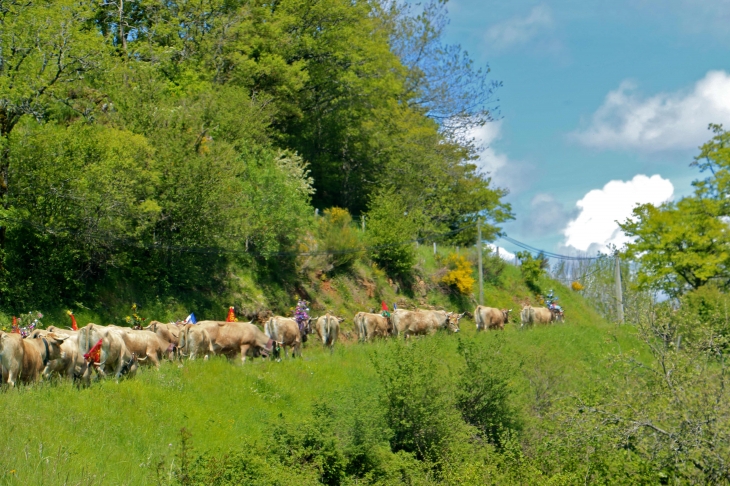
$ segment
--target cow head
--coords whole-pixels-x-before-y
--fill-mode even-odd
[[[509,313],[513,310],[511,309],[501,309],[501,311],[504,317],[504,322],[505,324],[509,323]]]
[[[148,326],[147,326],[142,329],[150,331],[157,333],[158,328],[161,323],[157,321],[151,321]]]
[[[29,334],[27,338],[30,339],[34,339],[39,338],[45,336],[48,332],[48,331],[40,329],[35,329]]]
[[[450,331],[455,333],[460,331],[459,322],[461,318],[466,314],[464,313],[461,314],[450,312],[447,315],[447,324]]]
[[[140,360],[137,356],[136,353],[132,353],[130,358],[124,361],[122,367],[120,371],[120,376],[129,375],[134,375],[139,365]]]
[[[49,361],[65,357],[65,353],[62,351],[61,346],[68,337],[67,335],[58,335],[54,333],[44,333],[46,334],[35,339],[39,339],[43,344],[44,354],[43,353],[44,365]]]

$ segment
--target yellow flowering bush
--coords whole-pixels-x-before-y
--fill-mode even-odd
[[[470,294],[473,290],[475,282],[473,275],[473,271],[471,263],[463,256],[452,253],[446,259],[446,263],[449,270],[442,278],[441,282],[454,288],[460,293],[466,295]]]
[[[573,281],[571,285],[572,290],[577,292],[583,290],[584,288],[584,286],[582,284],[577,281]]]

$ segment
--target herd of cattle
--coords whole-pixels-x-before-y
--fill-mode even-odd
[[[133,376],[140,364],[158,367],[161,360],[208,358],[212,354],[225,356],[231,359],[238,357],[245,363],[247,357],[264,357],[279,358],[282,349],[286,358],[288,350],[295,356],[301,356],[301,348],[308,335],[316,333],[323,345],[332,351],[340,333],[340,324],[344,319],[328,314],[298,324],[294,319],[277,316],[269,318],[261,329],[251,322],[202,321],[196,324],[151,322],[147,327],[140,329],[90,323],[76,331],[52,326],[44,330],[36,329],[26,339],[16,333],[0,332],[0,366],[2,373],[2,385],[15,386],[16,382],[29,383],[56,375],[76,380],[87,386],[95,373],[98,378],[113,376],[118,379],[126,375]],[[441,310],[407,310],[397,309],[388,317],[378,314],[360,312],[354,316],[355,331],[361,341],[368,341],[376,337],[425,335],[443,329],[458,333],[460,319],[465,315]],[[478,330],[504,329],[511,310],[478,306],[473,313]],[[548,309],[525,306],[521,313],[522,326],[555,321],[555,317]]]

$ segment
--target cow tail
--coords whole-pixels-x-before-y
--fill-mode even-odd
[[[475,318],[475,322],[477,331],[480,330],[480,321],[482,321],[481,316],[481,306],[477,306],[474,318]]]
[[[356,324],[358,328],[359,332],[360,341],[367,341],[367,330],[365,324],[365,320],[364,316],[360,313],[356,316]]]
[[[328,313],[325,316],[324,325],[322,329],[322,334],[323,346],[327,346],[329,341],[330,327],[330,317]]]

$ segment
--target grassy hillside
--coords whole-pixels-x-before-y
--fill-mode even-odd
[[[340,343],[333,355],[323,351],[316,339],[310,339],[304,350],[304,359],[270,362],[258,360],[243,366],[218,357],[208,362],[165,363],[159,371],[142,370],[135,379],[116,383],[108,380],[80,391],[68,383],[43,384],[0,394],[3,410],[3,432],[0,436],[0,482],[8,484],[147,484],[176,469],[183,427],[190,435],[190,443],[197,453],[221,451],[266,440],[275,424],[296,423],[311,415],[318,404],[327,403],[338,420],[345,420],[357,410],[378,410],[381,384],[372,364],[380,354],[389,352],[397,343],[390,341],[362,345],[353,340]],[[458,341],[474,342],[479,349],[492,350],[509,378],[510,401],[529,430],[539,426],[542,411],[552,401],[585,387],[605,375],[607,355],[637,345],[629,327],[620,328],[602,321],[580,296],[547,279],[544,284],[553,286],[567,310],[567,323],[521,331],[511,323],[504,332],[476,333],[472,319],[464,318],[460,335],[437,334],[409,346],[429,344],[451,379],[457,379],[461,369]],[[373,269],[358,268],[355,277],[340,276],[313,282],[307,290],[316,308],[328,309],[349,317],[357,310],[377,309],[380,299],[442,306],[461,311],[474,309],[472,301],[444,292],[429,283],[430,290],[424,296],[397,294],[384,275]],[[519,277],[519,269],[507,265],[500,279],[486,287],[485,303],[518,309],[520,302],[531,298]],[[437,271],[439,265],[431,252],[421,248],[419,265],[422,275]],[[352,327],[351,317],[344,326]]]

